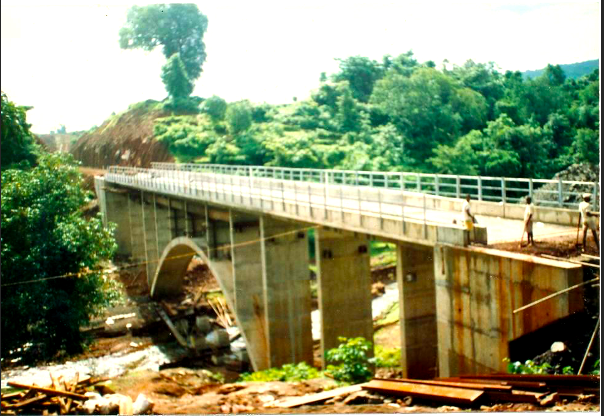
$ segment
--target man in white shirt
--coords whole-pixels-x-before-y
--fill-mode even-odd
[[[471,231],[473,228],[473,226],[476,221],[475,217],[472,214],[470,208],[470,202],[471,198],[469,194],[468,193],[462,207],[462,212],[464,224],[467,230]]]
[[[591,206],[590,202],[591,198],[591,194],[587,193],[583,195],[583,201],[579,205],[579,209],[581,216],[581,222],[583,225],[583,250],[586,246],[587,236],[587,232],[590,228],[599,253],[599,242],[597,232],[597,218],[600,214],[591,211]]]
[[[527,234],[528,245],[534,245],[533,230],[534,206],[532,203],[532,200],[530,196],[526,196],[526,206],[524,216],[524,229]]]

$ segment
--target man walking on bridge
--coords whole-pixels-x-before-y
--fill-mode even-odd
[[[583,201],[579,205],[579,209],[581,216],[581,222],[583,225],[583,251],[586,247],[587,237],[587,232],[589,228],[592,232],[596,246],[599,253],[599,242],[597,232],[597,223],[596,218],[599,217],[599,213],[595,212],[592,212],[590,203],[591,195],[592,194],[586,193],[583,196]]]

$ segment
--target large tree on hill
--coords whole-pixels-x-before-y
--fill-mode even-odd
[[[208,20],[206,16],[200,12],[196,4],[160,4],[145,6],[133,6],[128,13],[126,25],[119,30],[119,41],[121,49],[136,49],[140,48],[149,52],[158,46],[162,46],[164,57],[169,58],[178,53],[185,67],[189,79],[193,81],[199,78],[206,55],[203,37],[207,28]]]
[[[170,97],[175,100],[189,97],[193,90],[193,85],[188,76],[183,62],[178,53],[169,58],[167,62],[162,68],[161,78]]]

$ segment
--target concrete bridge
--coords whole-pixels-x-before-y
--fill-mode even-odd
[[[407,190],[403,177],[397,188],[387,174],[373,173],[370,181],[349,182],[334,171],[200,165],[157,164],[151,169],[112,167],[104,177],[95,177],[95,186],[105,220],[117,224],[116,235],[120,253],[145,264],[152,297],[180,292],[188,263],[195,254],[203,259],[216,277],[246,342],[254,370],[258,370],[302,361],[312,362],[311,305],[308,234],[314,228],[322,353],[338,345],[338,336],[373,338],[369,241],[377,239],[397,244],[397,279],[399,288],[402,368],[407,377],[425,378],[475,372],[505,370],[504,358],[509,356],[509,342],[583,308],[581,291],[574,291],[519,314],[512,314],[514,309],[582,281],[582,271],[578,265],[488,249],[471,244],[519,238],[522,228],[523,206],[503,201],[487,201],[481,197],[493,195],[478,187],[480,200],[471,203],[480,224],[471,233],[452,223],[461,211],[461,199],[425,193],[421,181],[414,191]],[[575,210],[551,207],[537,207],[536,218],[544,226],[535,228],[536,236],[573,231],[578,219]],[[373,182],[381,174],[382,183]]]

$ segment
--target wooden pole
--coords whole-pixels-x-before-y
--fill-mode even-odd
[[[552,298],[580,287],[597,281],[599,280],[599,277],[588,281],[572,286],[568,288],[552,294],[533,302],[523,306],[513,311],[514,314],[534,306]]]
[[[595,328],[588,346],[582,361],[581,365],[577,374],[580,375],[583,369],[590,350],[593,342],[598,331],[600,324],[600,316],[598,316],[598,320]]]

